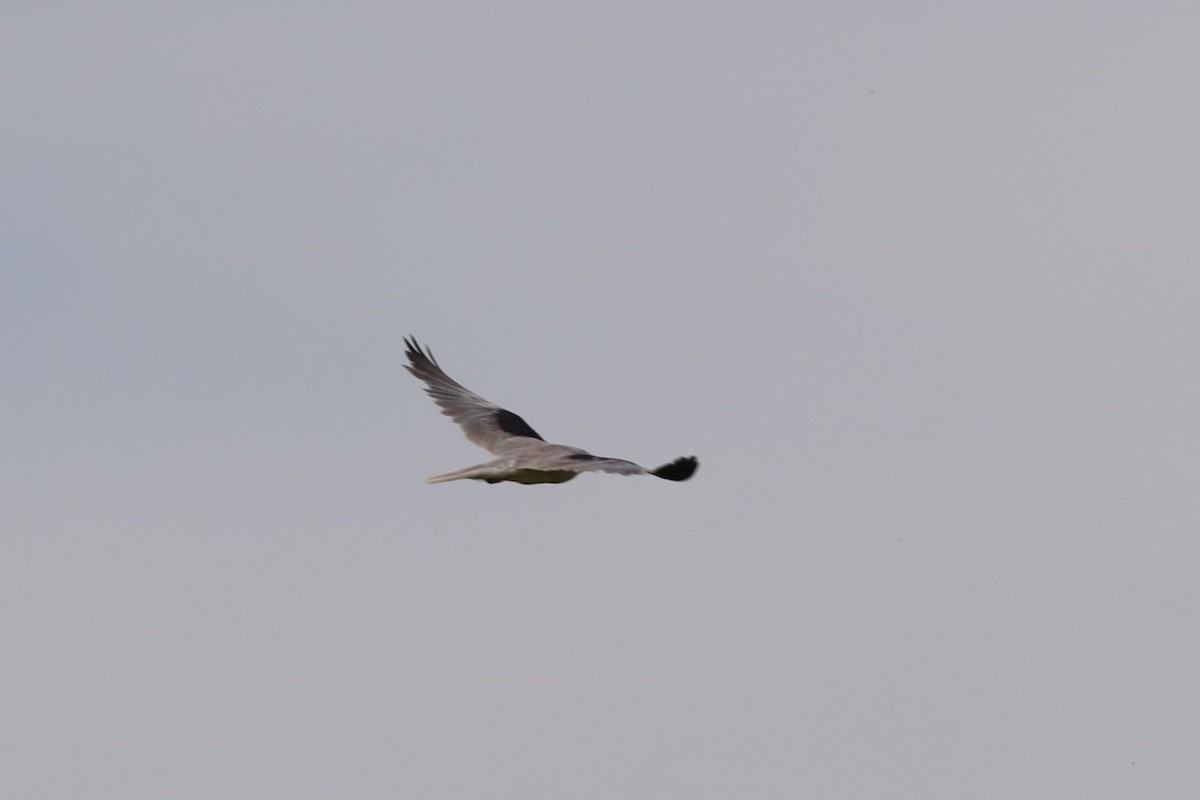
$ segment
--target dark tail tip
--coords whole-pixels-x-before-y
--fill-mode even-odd
[[[698,467],[698,461],[694,456],[682,457],[651,471],[651,474],[661,478],[673,481],[684,481],[691,477]]]

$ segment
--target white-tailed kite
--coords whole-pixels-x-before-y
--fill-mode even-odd
[[[698,461],[694,456],[683,457],[652,470],[626,460],[595,456],[579,448],[545,442],[523,419],[463,387],[443,372],[427,348],[423,350],[416,340],[406,338],[408,371],[427,384],[426,391],[445,414],[460,425],[470,440],[498,457],[493,461],[428,478],[426,482],[437,483],[463,479],[481,480],[491,483],[510,481],[525,484],[560,483],[573,479],[579,472],[602,471],[626,475],[649,474],[672,481],[682,481],[690,478],[697,469]]]

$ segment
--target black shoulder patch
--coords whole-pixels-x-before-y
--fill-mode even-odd
[[[538,434],[519,416],[507,410],[501,409],[495,412],[495,420],[502,431],[515,436],[528,437],[544,441],[542,437]]]
[[[584,461],[589,460],[597,460],[601,458],[587,453],[576,453],[568,456],[571,459]]]

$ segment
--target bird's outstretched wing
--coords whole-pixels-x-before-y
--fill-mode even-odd
[[[415,339],[405,338],[409,363],[405,368],[427,385],[426,391],[445,414],[461,426],[466,436],[474,443],[495,454],[504,454],[514,444],[531,440],[545,441],[520,416],[504,409],[467,389],[445,374],[434,359],[431,351],[420,346]]]
[[[693,456],[681,457],[669,463],[654,469],[648,469],[633,462],[621,459],[595,456],[584,453],[576,453],[565,457],[563,467],[577,472],[592,471],[599,471],[626,475],[649,474],[672,481],[683,481],[691,477],[698,467],[698,460]]]

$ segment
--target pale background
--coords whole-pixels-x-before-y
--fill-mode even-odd
[[[9,3],[0,15],[0,328],[3,494],[0,510],[0,796],[10,798],[1194,798],[1200,795],[1200,421],[1200,14],[1193,3],[834,3]],[[484,460],[401,368],[404,334],[429,343],[452,377],[523,415],[547,438],[652,465],[695,452],[702,467],[689,483],[590,474],[563,486],[424,485],[421,478]]]

